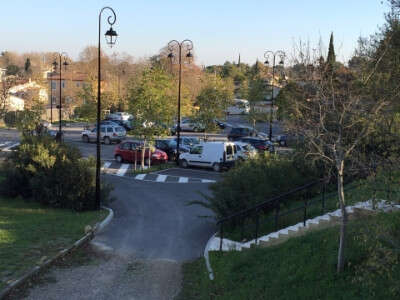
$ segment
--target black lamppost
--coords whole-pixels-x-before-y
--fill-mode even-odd
[[[168,48],[170,52],[168,56],[168,59],[169,57],[172,65],[172,60],[174,56],[173,52],[174,48],[174,45],[178,47],[178,58],[179,70],[178,93],[178,114],[177,131],[176,129],[177,135],[177,150],[176,161],[177,165],[179,164],[180,148],[180,135],[181,129],[180,125],[181,121],[181,111],[180,113],[181,105],[181,87],[182,65],[182,49],[186,44],[186,50],[187,52],[186,57],[190,59],[190,58],[194,56],[190,53],[193,48],[193,43],[190,39],[186,39],[181,42],[177,41],[178,40],[173,40],[168,43]]]
[[[285,52],[279,50],[275,52],[271,51],[266,51],[264,54],[265,60],[266,58],[265,65],[269,66],[270,62],[269,62],[272,57],[273,63],[271,87],[272,88],[271,97],[271,106],[270,110],[269,131],[269,140],[272,141],[272,131],[273,115],[274,95],[274,86],[275,74],[276,62],[276,58],[278,55],[280,59],[279,64],[282,68],[284,64],[285,55],[286,56]]]
[[[53,122],[53,100],[52,102],[53,96],[53,92],[52,94],[53,86],[53,80],[54,70],[52,70],[52,72],[50,74],[50,107],[51,111],[50,120],[51,121],[50,124],[54,123]]]
[[[57,71],[57,66],[59,66],[59,105],[56,106],[59,110],[59,130],[56,136],[56,140],[60,142],[61,142],[62,138],[62,87],[62,66],[64,66],[64,70],[66,71],[67,67],[69,64],[67,61],[67,54],[64,52],[60,52],[62,53],[57,53],[54,62],[53,61],[54,70]],[[58,64],[57,60],[58,58],[59,62]]]
[[[98,36],[98,74],[97,97],[97,127],[96,152],[96,184],[95,188],[96,198],[96,208],[100,210],[100,179],[101,157],[100,130],[101,108],[101,18],[103,11],[108,10],[111,12],[107,19],[110,29],[105,33],[106,43],[111,47],[115,44],[118,34],[113,30],[112,26],[116,21],[116,15],[114,11],[111,7],[103,7],[99,13]]]

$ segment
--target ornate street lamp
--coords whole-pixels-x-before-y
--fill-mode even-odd
[[[66,71],[67,67],[69,64],[67,61],[67,53],[63,52],[56,54],[53,64],[54,69],[56,72],[58,67],[59,71],[59,105],[56,106],[59,110],[59,131],[58,131],[56,136],[56,140],[60,142],[62,141],[62,87],[62,68],[64,65],[64,71]],[[52,108],[52,103],[51,105],[51,110]],[[57,61],[58,59],[59,63]],[[51,114],[52,116],[52,111]]]
[[[181,121],[181,88],[182,66],[182,48],[185,46],[187,52],[186,57],[190,60],[193,56],[191,52],[193,48],[193,43],[190,39],[186,39],[181,42],[175,40],[171,40],[168,44],[168,48],[170,52],[168,56],[172,64],[174,56],[173,51],[175,46],[177,46],[179,51],[178,52],[179,75],[178,86],[178,102],[177,131],[176,129],[177,135],[177,149],[176,162],[179,166],[180,146],[180,135],[181,129],[180,125]]]
[[[265,65],[269,66],[271,58],[273,62],[273,63],[271,87],[272,91],[271,92],[271,107],[270,111],[269,130],[269,140],[272,141],[272,130],[273,116],[274,96],[274,86],[275,74],[276,62],[276,58],[279,57],[279,64],[282,68],[284,65],[284,60],[286,55],[284,51],[279,50],[275,52],[271,51],[266,51],[264,54],[265,60],[266,58]]]
[[[95,188],[96,198],[96,208],[100,210],[100,179],[101,157],[100,125],[101,113],[101,19],[103,11],[108,10],[110,11],[110,15],[108,16],[107,21],[111,28],[105,33],[106,43],[111,47],[115,44],[118,36],[116,32],[112,27],[116,21],[116,15],[114,11],[111,7],[103,7],[99,14],[98,39],[98,74],[97,97],[97,123],[96,154],[96,184]]]

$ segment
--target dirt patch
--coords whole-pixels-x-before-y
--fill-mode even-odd
[[[143,260],[137,259],[133,256],[125,257],[118,256],[112,253],[107,254],[99,252],[89,246],[76,252],[67,258],[62,260],[21,289],[9,297],[9,299],[42,299],[51,300],[68,299],[72,300],[77,299],[119,299],[162,300],[173,299],[180,289],[181,283],[181,264],[170,260]]]

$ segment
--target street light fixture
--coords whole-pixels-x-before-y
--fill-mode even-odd
[[[64,66],[64,71],[66,71],[67,67],[69,64],[67,61],[67,53],[63,52],[56,54],[55,58],[53,63],[54,71],[57,71],[57,67],[59,70],[59,105],[56,106],[59,110],[59,131],[57,132],[56,139],[59,142],[63,141],[62,140],[62,87],[62,66]],[[52,99],[51,101],[51,119],[52,117]],[[57,61],[58,59],[59,63]]]
[[[179,55],[178,59],[179,69],[178,92],[178,113],[177,120],[178,118],[177,127],[177,149],[176,162],[179,166],[180,146],[180,135],[181,129],[180,125],[181,121],[181,88],[182,66],[182,48],[185,46],[187,52],[186,56],[189,60],[190,64],[190,60],[193,56],[191,52],[193,48],[193,43],[190,39],[186,39],[181,42],[175,40],[171,40],[168,44],[168,48],[170,52],[167,57],[170,59],[171,65],[174,57],[173,51],[175,46],[177,46],[179,51],[178,50]]]
[[[276,62],[276,58],[279,57],[280,61],[279,60],[279,64],[282,68],[284,65],[284,60],[286,55],[284,51],[279,50],[275,52],[271,51],[265,51],[264,56],[265,60],[266,58],[265,65],[269,66],[269,62],[272,57],[273,64],[272,67],[272,73],[271,90],[272,88],[271,97],[271,107],[270,111],[269,130],[269,140],[272,141],[272,130],[273,116],[274,96],[274,86],[275,74]]]
[[[112,27],[116,21],[116,15],[114,11],[111,7],[103,7],[99,13],[98,36],[98,74],[97,97],[97,114],[96,151],[96,173],[95,196],[95,204],[97,209],[100,209],[100,179],[101,157],[100,130],[101,108],[101,19],[103,11],[108,10],[110,11],[110,15],[108,16],[107,21],[111,28],[105,33],[106,43],[111,47],[115,44],[118,36],[116,32]]]

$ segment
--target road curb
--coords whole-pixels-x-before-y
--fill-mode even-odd
[[[213,272],[209,259],[209,250],[211,241],[214,239],[217,234],[217,232],[210,237],[206,245],[204,252],[204,256],[206,264],[206,267],[208,271],[209,275],[209,279],[212,280],[214,279],[214,275]]]
[[[78,248],[87,243],[94,238],[95,234],[99,233],[110,223],[113,218],[114,214],[113,210],[107,207],[101,207],[104,209],[108,210],[109,214],[103,221],[96,225],[94,229],[87,233],[81,238],[72,244],[71,246],[60,251],[53,257],[44,261],[40,264],[35,266],[19,278],[15,280],[6,286],[0,293],[0,300],[4,299],[15,289],[19,287],[36,275],[48,268],[58,260],[71,253]]]
[[[110,225],[109,224],[112,220],[114,216],[114,212],[111,208],[103,206],[101,207],[109,212],[106,218],[96,226],[95,225],[94,233],[97,234],[102,232],[106,226]]]

